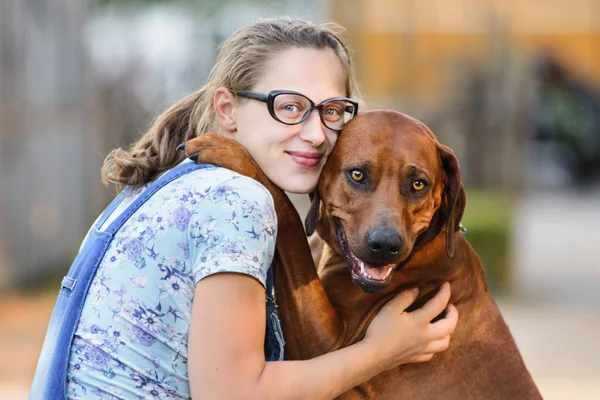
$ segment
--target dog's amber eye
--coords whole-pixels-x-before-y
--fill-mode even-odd
[[[415,191],[422,191],[425,187],[425,182],[421,180],[417,180],[413,182],[412,186]]]
[[[362,182],[364,178],[364,173],[361,171],[357,169],[350,171],[351,178],[356,182]]]

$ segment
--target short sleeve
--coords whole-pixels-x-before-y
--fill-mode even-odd
[[[207,276],[221,272],[232,272],[250,275],[266,286],[266,275],[274,254],[277,230],[277,220],[273,200],[269,192],[259,182],[241,175],[237,175],[212,188],[198,205],[190,221],[189,232],[189,247],[193,268],[193,274],[195,283]]]

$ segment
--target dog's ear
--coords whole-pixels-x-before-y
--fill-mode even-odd
[[[319,218],[320,206],[320,196],[316,187],[309,195],[309,198],[311,202],[310,208],[305,218],[305,230],[307,236],[311,236],[316,230]]]
[[[451,149],[437,142],[438,150],[445,175],[444,186],[444,190],[441,207],[442,220],[446,222],[446,252],[450,258],[454,258],[455,248],[455,242],[454,244],[455,233],[459,228],[466,204],[466,193],[462,181],[458,161]]]

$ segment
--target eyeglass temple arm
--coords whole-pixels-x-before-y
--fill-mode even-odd
[[[268,95],[251,91],[246,90],[242,90],[236,93],[241,96],[265,102],[267,101]]]

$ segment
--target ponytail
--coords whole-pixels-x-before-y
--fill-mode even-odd
[[[147,132],[128,149],[118,148],[111,151],[105,160],[102,169],[102,181],[107,185],[113,183],[120,189],[125,186],[140,186],[154,180],[163,172],[178,164],[185,156],[181,153],[176,151],[177,146],[195,137],[200,133],[210,129],[210,120],[209,115],[212,108],[212,98],[207,99],[208,87],[206,86],[201,89],[184,97],[156,118]]]

